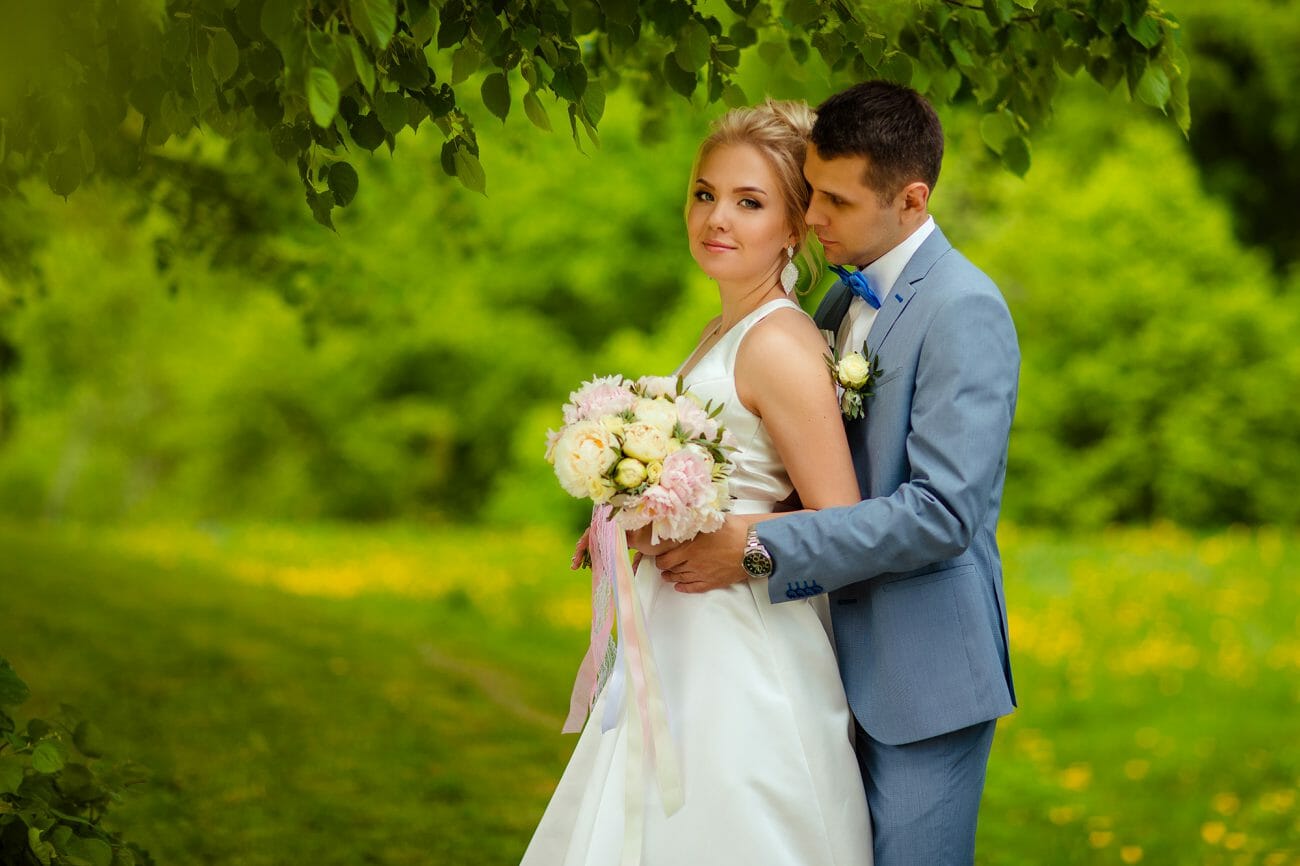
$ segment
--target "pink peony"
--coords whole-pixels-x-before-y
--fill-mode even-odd
[[[719,425],[715,419],[709,418],[708,414],[700,404],[693,398],[687,395],[682,395],[675,400],[675,406],[679,423],[688,439],[701,439],[712,440],[718,433]]]
[[[637,403],[637,397],[632,391],[628,382],[618,375],[603,377],[597,377],[588,382],[583,383],[578,390],[569,394],[569,402],[562,408],[565,425],[583,420],[597,418],[605,415],[622,413],[632,408]]]
[[[644,396],[652,398],[661,397],[674,398],[677,394],[678,378],[674,376],[644,376],[636,381],[636,386]]]

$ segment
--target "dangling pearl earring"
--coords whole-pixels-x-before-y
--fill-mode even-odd
[[[793,261],[794,250],[794,246],[790,245],[786,249],[788,260],[780,275],[780,282],[782,287],[787,294],[792,293],[797,283],[799,276],[799,270]]]

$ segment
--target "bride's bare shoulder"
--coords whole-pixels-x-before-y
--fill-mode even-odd
[[[818,357],[827,350],[826,341],[814,322],[802,309],[785,307],[774,311],[755,324],[745,336],[740,348],[740,355],[750,360],[780,362],[791,354],[802,354],[811,353]]]

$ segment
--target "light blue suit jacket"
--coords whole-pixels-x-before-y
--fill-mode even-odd
[[[757,533],[775,561],[768,588],[773,603],[829,592],[839,663],[850,705],[863,728],[876,740],[894,745],[917,741],[1009,714],[1016,704],[1009,661],[1001,565],[995,535],[1003,488],[1008,441],[1017,395],[1019,353],[1015,330],[1004,299],[992,281],[954,249],[937,227],[910,260],[879,310],[868,339],[869,353],[879,356],[879,383],[866,403],[866,418],[845,423],[863,501],[856,505],[760,522]],[[853,297],[842,284],[833,286],[815,315],[820,328],[837,329]]]

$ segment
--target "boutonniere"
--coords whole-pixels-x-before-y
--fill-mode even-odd
[[[859,419],[865,416],[864,404],[866,399],[872,396],[874,387],[878,382],[878,356],[868,358],[865,342],[862,351],[847,353],[842,359],[833,347],[825,359],[840,396],[840,410],[847,419]]]

